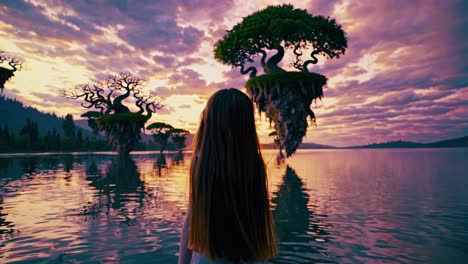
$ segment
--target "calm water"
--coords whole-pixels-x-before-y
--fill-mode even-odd
[[[280,255],[272,262],[281,263],[468,263],[468,149],[413,150],[303,150],[283,163],[277,164],[274,151],[265,151],[264,156],[268,163],[273,214],[280,243]],[[116,156],[101,154],[0,157],[0,262],[15,263],[87,263],[100,262],[143,263],[176,263],[180,230],[187,204],[189,156],[177,157],[173,154],[166,157],[166,167],[157,167],[157,154],[137,154],[124,164],[115,163]]]

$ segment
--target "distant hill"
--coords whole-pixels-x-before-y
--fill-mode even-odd
[[[440,148],[463,147],[468,147],[468,136],[464,137],[441,141],[430,143],[420,143],[404,141],[394,141],[382,143],[378,143],[358,146],[345,147],[348,148]]]
[[[301,143],[298,148],[301,149],[332,149],[337,147],[332,146],[319,144],[311,143]],[[262,149],[275,149],[276,147],[277,146],[273,143],[265,143],[261,144],[261,146]]]
[[[60,136],[64,136],[63,126],[64,118],[59,117],[55,114],[42,112],[32,107],[25,106],[18,100],[5,97],[0,95],[0,129],[7,127],[9,131],[15,133],[13,134],[18,135],[28,119],[37,124],[39,136],[45,136],[50,130],[51,132],[54,128]],[[81,119],[77,120],[74,120],[76,127],[82,130],[82,135],[85,137],[95,138],[90,127],[89,128],[87,119]],[[136,149],[146,149],[150,150],[157,149],[154,143],[152,136],[149,134],[141,133],[142,140],[140,142],[145,144],[136,147]],[[193,135],[187,135],[186,145],[189,147],[193,139]],[[175,150],[175,146],[170,141],[165,149],[170,150]],[[104,140],[104,135],[98,135],[97,140]],[[15,151],[16,146],[14,147],[9,147],[8,151]]]
[[[454,139],[453,139],[435,142],[433,143],[425,144],[427,148],[428,147],[468,147],[468,136],[463,137]]]
[[[48,113],[44,113],[34,108],[25,106],[20,102],[14,99],[11,99],[4,96],[0,96],[0,127],[7,126],[9,130],[17,134],[22,128],[25,124],[27,119],[33,121],[38,124],[39,133],[42,135],[55,128],[57,132],[61,135],[63,134],[62,123],[63,119],[54,114]]]
[[[29,119],[38,124],[39,134],[43,135],[55,128],[58,133],[63,136],[62,124],[64,120],[62,117],[58,117],[55,113],[45,113],[40,111],[33,107],[25,106],[19,101],[15,99],[8,98],[4,96],[0,96],[0,128],[7,126],[10,132],[18,134],[25,124],[27,119]],[[88,125],[87,119],[74,120],[75,125],[83,129],[84,131],[84,136],[88,136],[92,135],[92,130]],[[142,134],[142,141],[146,143],[153,142],[152,136],[148,134]],[[187,145],[190,146],[194,135],[187,135]]]
[[[0,96],[0,128],[7,126],[10,131],[18,134],[26,122],[28,118],[38,124],[39,134],[43,135],[55,128],[60,135],[63,135],[62,123],[64,119],[53,113],[44,113],[32,107],[25,106],[17,100],[8,98],[4,96]],[[468,147],[468,136],[464,137],[424,144],[420,143],[404,141],[396,141],[357,146],[345,147],[346,148],[433,148],[456,147]],[[301,149],[331,149],[337,147],[312,143],[303,143],[298,147]],[[75,120],[76,126],[84,129],[84,137],[92,134],[86,119]],[[146,143],[153,143],[152,136],[148,134],[142,134],[142,141]],[[265,143],[260,146],[265,149],[275,149],[274,143]],[[194,135],[188,135],[186,143],[189,147],[193,140]],[[168,149],[172,149],[174,146],[168,146]]]
[[[402,140],[398,141],[394,141],[382,143],[376,143],[365,145],[356,146],[344,147],[347,148],[415,148],[422,147],[425,145],[421,143],[410,142],[406,141],[400,141]]]
[[[300,149],[330,149],[337,148],[334,146],[326,145],[311,143],[301,143],[299,146]]]

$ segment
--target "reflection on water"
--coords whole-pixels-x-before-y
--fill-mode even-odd
[[[129,220],[129,213],[125,207],[125,195],[129,194],[139,198],[138,201],[139,208],[143,208],[143,201],[145,196],[144,183],[140,178],[140,174],[134,161],[129,158],[116,158],[107,165],[106,172],[104,175],[98,169],[96,164],[93,159],[86,170],[86,180],[90,181],[89,185],[99,190],[98,195],[98,199],[95,199],[95,203],[90,202],[84,206],[81,215],[89,215],[93,217],[98,217],[103,210],[106,210],[106,216],[109,212],[108,208],[118,209],[122,208],[121,212],[121,216]]]
[[[162,176],[164,175],[162,170],[165,168],[167,168],[167,161],[166,157],[162,152],[160,155],[159,153],[157,160],[154,162],[153,167],[156,171],[157,169],[157,174],[158,176]]]
[[[282,152],[281,151],[278,155],[277,153],[276,160],[276,165],[279,166],[284,165],[286,161],[286,159]]]
[[[156,162],[158,167],[160,168],[162,167],[166,167],[167,163],[167,160],[165,155],[164,154],[160,154],[158,157]]]
[[[9,215],[8,214],[4,212],[3,204],[4,202],[2,197],[0,197],[0,242],[1,242],[0,246],[3,247],[4,245],[4,241],[6,241],[12,238],[14,234],[15,230],[14,228],[14,224],[5,218]],[[0,258],[3,257],[3,253],[0,249]]]
[[[464,263],[468,257],[468,203],[467,150],[338,150],[300,151],[288,160],[277,157],[277,151],[265,151],[265,159],[268,164],[273,215],[280,246],[280,255],[272,263]],[[187,206],[190,154],[172,153],[166,155],[137,153],[130,159],[119,160],[116,155],[98,154],[0,157],[0,262],[36,263],[41,262],[71,263],[96,262],[145,263],[176,263],[181,226]]]
[[[23,170],[23,173],[27,175],[32,175],[36,173],[37,173],[37,167],[38,157],[29,157],[27,158],[21,159],[21,166]]]
[[[179,150],[174,157],[174,164],[179,165],[179,163],[183,163],[184,161],[184,155],[182,151],[180,150]]]
[[[322,220],[315,219],[313,213],[312,208],[308,208],[309,196],[306,192],[303,182],[292,168],[287,166],[286,171],[282,179],[282,182],[276,192],[274,192],[272,202],[277,207],[273,210],[273,214],[277,236],[280,243],[280,255],[273,261],[280,263],[324,263],[329,262],[326,257],[328,254],[324,245],[329,239],[329,233],[325,230],[331,228],[330,225],[326,225]],[[326,218],[326,215],[319,217]]]
[[[63,156],[63,169],[65,172],[69,172],[73,169],[74,161],[74,156],[70,154]]]
[[[186,168],[181,162],[179,166],[167,167],[161,171],[172,177],[159,177],[153,166],[156,155],[138,156],[134,159],[117,159],[117,156],[97,155],[66,155],[62,156],[40,156],[5,158],[0,158],[0,170],[2,174],[0,185],[0,237],[2,245],[0,249],[0,257],[9,262],[59,262],[57,263],[111,261],[148,263],[157,260],[163,263],[174,263],[177,257],[180,226],[186,210]],[[172,161],[173,156],[166,157]]]

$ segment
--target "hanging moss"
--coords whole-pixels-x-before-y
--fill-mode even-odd
[[[270,126],[273,121],[277,135],[280,150],[284,148],[288,157],[294,153],[305,135],[308,127],[307,118],[308,116],[315,125],[315,115],[310,108],[312,101],[323,97],[323,86],[326,85],[327,79],[325,76],[316,73],[304,72],[276,72],[255,77],[250,79],[246,84],[247,91],[257,106],[259,112],[264,112],[270,121]]]
[[[81,115],[81,117],[88,118],[88,125],[92,130],[94,135],[98,135],[100,131],[99,130],[98,126],[96,123],[96,118],[97,118],[103,115],[101,112],[97,111],[89,111]]]
[[[141,138],[141,131],[144,127],[145,122],[149,119],[147,116],[137,113],[121,113],[119,114],[115,114],[101,115],[95,119],[95,123],[97,127],[98,131],[104,132],[110,144],[115,147],[118,152],[122,155],[126,155],[132,150]],[[92,113],[89,115],[93,115]]]
[[[89,111],[81,115],[81,117],[90,118],[97,118],[104,114],[99,113],[101,112],[95,111]]]
[[[97,124],[100,125],[107,125],[115,123],[130,123],[134,122],[138,123],[140,122],[144,123],[148,120],[147,116],[143,115],[139,113],[133,113],[129,112],[127,113],[111,114],[103,115],[99,116],[96,120]]]
[[[323,97],[323,92],[322,87],[326,85],[327,79],[325,76],[311,72],[290,72],[284,71],[261,75],[250,79],[247,81],[246,86],[248,92],[257,96],[262,95],[274,98],[280,96],[284,91],[283,87],[287,87],[289,89],[296,89],[298,92],[307,97],[311,97],[314,99]]]

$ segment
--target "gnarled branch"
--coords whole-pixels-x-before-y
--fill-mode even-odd
[[[2,50],[0,50],[0,63],[7,62],[8,65],[12,68],[11,71],[13,72],[21,70],[23,65],[24,61],[22,58],[15,56],[13,56]],[[10,69],[5,69],[8,70]]]
[[[242,65],[244,64],[240,65],[240,73],[245,75],[246,74],[250,72],[250,76],[248,77],[252,78],[256,77],[257,71],[257,69],[253,66],[248,67],[250,68],[244,69],[244,65]]]
[[[276,45],[274,46],[269,46],[268,48],[273,50],[273,49],[277,51],[276,55],[271,56],[263,66],[265,73],[270,73],[286,71],[277,65],[283,58],[285,53],[284,48],[280,45]]]
[[[0,67],[0,93],[3,93],[4,86],[7,81],[11,79],[14,75],[14,72],[21,70],[24,62],[23,59],[20,58],[16,56],[13,56],[2,50],[0,50],[0,64],[4,62],[8,62],[7,63],[11,68],[11,69],[3,67]]]
[[[312,51],[310,56],[311,56],[312,59],[305,61],[302,67],[302,71],[307,72],[309,72],[308,67],[308,65],[312,63],[312,64],[316,64],[318,63],[318,59],[314,56],[317,55],[321,52],[323,52],[319,49],[316,50]]]

